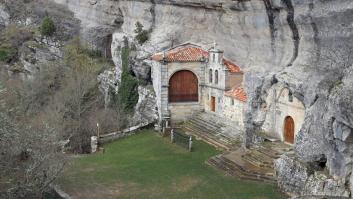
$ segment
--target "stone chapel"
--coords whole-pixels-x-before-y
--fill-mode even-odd
[[[156,96],[159,119],[159,124],[162,126],[166,124],[172,125],[184,122],[194,115],[203,112],[215,115],[220,118],[227,119],[244,131],[244,124],[243,120],[247,101],[247,94],[243,87],[243,72],[239,66],[229,59],[225,58],[222,50],[217,49],[215,44],[212,48],[206,50],[198,45],[190,43],[185,43],[155,54],[151,57],[152,63],[151,75]],[[295,136],[299,131],[303,121],[305,110],[301,102],[291,94],[289,90],[280,86],[275,85],[269,92],[270,94],[267,100],[268,107],[266,108],[267,114],[264,124],[262,128],[266,135],[286,142],[290,144],[294,144]]]

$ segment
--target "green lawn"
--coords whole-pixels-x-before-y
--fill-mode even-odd
[[[164,199],[168,198],[172,199],[176,198],[185,199],[197,198],[204,199],[248,198],[257,199],[267,199],[285,198],[273,185],[238,180],[232,177],[227,176],[204,163],[208,158],[218,153],[213,147],[202,142],[196,141],[194,145],[195,150],[191,153],[179,146],[170,143],[168,139],[162,137],[150,130],[145,130],[145,132],[105,145],[105,154],[86,155],[73,160],[66,170],[63,177],[58,182],[65,191],[76,198],[88,199],[91,198],[102,198],[106,199],[113,198],[139,198]]]

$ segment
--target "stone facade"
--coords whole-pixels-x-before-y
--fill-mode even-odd
[[[305,108],[302,102],[296,97],[292,94],[288,88],[283,87],[283,85],[275,85],[268,91],[269,95],[267,96],[266,103],[266,107],[263,107],[267,112],[266,118],[262,127],[262,129],[266,134],[284,141],[284,128],[285,118],[289,116],[294,119],[294,138],[300,130],[304,122],[305,114]]]
[[[242,128],[244,128],[244,124],[243,122],[244,118],[244,114],[245,102],[244,102],[237,100],[233,99],[235,98],[225,96],[223,103],[224,111],[224,116],[230,119],[235,122],[236,125]]]
[[[202,111],[213,112],[222,117],[229,117],[242,126],[243,114],[242,102],[238,102],[233,106],[229,106],[225,104],[226,99],[225,92],[230,89],[235,85],[239,86],[242,82],[243,74],[237,66],[223,58],[223,52],[212,47],[208,52],[203,50],[199,46],[192,44],[184,44],[180,47],[176,47],[162,53],[156,54],[151,58],[157,61],[152,63],[152,71],[151,75],[156,95],[158,111],[161,120],[171,120],[172,124],[184,121],[193,115]],[[170,79],[176,72],[185,70],[190,71],[197,76],[198,84],[198,102],[169,102],[168,96]],[[211,107],[211,98],[214,97],[214,111]],[[182,52],[187,48],[191,48],[190,52]],[[176,54],[170,55],[170,60],[166,58],[172,52]]]
[[[173,74],[179,71],[183,70],[187,70],[192,72],[198,77],[199,88],[204,84],[204,68],[206,64],[205,62],[172,63],[162,63],[154,62],[152,67],[151,74],[157,102],[158,112],[161,120],[166,119],[174,119],[174,121],[182,121],[190,117],[193,113],[202,111],[203,110],[201,105],[203,98],[199,97],[199,102],[185,103],[169,103],[168,94],[169,81]],[[199,90],[199,96],[202,96],[202,89]]]

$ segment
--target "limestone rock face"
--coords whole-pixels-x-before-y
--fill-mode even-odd
[[[207,48],[215,41],[225,51],[225,55],[240,66],[246,72],[245,85],[249,98],[245,122],[246,132],[244,137],[247,144],[257,139],[256,133],[262,126],[267,115],[265,100],[271,87],[275,84],[280,84],[291,90],[294,96],[302,101],[306,110],[304,123],[296,138],[295,151],[301,162],[310,163],[323,159],[327,159],[326,168],[337,183],[343,182],[345,191],[352,192],[352,165],[353,93],[353,69],[352,65],[353,25],[353,2],[349,0],[330,1],[314,0],[250,0],[246,1],[228,0],[209,0],[205,1],[195,0],[128,0],[122,1],[112,0],[89,1],[85,0],[51,0],[67,6],[82,23],[81,34],[90,42],[103,48],[105,36],[113,33],[112,54],[117,68],[116,72],[119,76],[121,70],[119,46],[122,46],[123,38],[127,37],[130,41],[134,40],[135,23],[139,20],[150,33],[150,39],[142,45],[135,46],[137,50],[132,69],[136,76],[148,81],[149,63],[148,57],[155,52],[163,50],[174,45],[190,41],[200,44]],[[301,170],[301,165],[292,164],[280,171],[286,175],[291,171]],[[310,185],[299,181],[302,178],[282,178],[286,181],[298,180],[295,185],[301,189]],[[306,172],[299,172],[308,182],[310,177]],[[342,195],[347,194],[342,190]]]
[[[8,25],[10,18],[10,16],[6,11],[4,6],[0,5],[0,27],[4,27]]]
[[[324,197],[332,196],[330,197],[340,196],[349,197],[349,191],[346,189],[344,180],[336,180],[329,178],[325,172],[321,171],[316,171],[315,165],[310,165],[299,161],[294,158],[290,158],[283,154],[280,158],[275,161],[275,168],[277,172],[278,184],[280,188],[284,191],[289,193],[295,196],[326,196]]]
[[[281,158],[275,161],[275,167],[277,172],[278,182],[279,187],[284,191],[287,192],[298,195],[303,191],[305,187],[305,183],[308,179],[310,175],[310,173],[313,173],[307,167],[303,165],[299,162],[292,159],[287,156],[283,155]]]
[[[56,63],[62,59],[62,52],[60,48],[62,44],[60,42],[56,42],[47,40],[42,40],[39,38],[35,39],[37,40],[24,43],[21,47],[19,52],[20,56],[19,58],[20,62],[23,66],[27,73],[27,77],[31,78],[35,77],[35,74],[41,70],[44,69],[40,67],[48,67],[48,64],[55,65],[55,61]]]
[[[152,86],[140,86],[138,87],[139,99],[135,107],[135,109],[133,117],[131,120],[129,120],[131,126],[137,125],[143,123],[151,123],[155,122],[158,118],[157,108],[156,107],[155,94]]]

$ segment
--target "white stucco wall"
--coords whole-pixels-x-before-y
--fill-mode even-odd
[[[276,85],[272,87],[266,100],[267,106],[265,111],[267,112],[264,124],[263,124],[262,128],[264,132],[271,136],[275,137],[283,141],[284,141],[284,122],[286,117],[289,116],[293,118],[295,128],[294,132],[295,136],[296,136],[300,129],[304,121],[305,115],[305,108],[303,104],[300,100],[293,96],[292,97],[292,101],[289,100],[289,95],[290,91],[286,88],[279,85]]]

